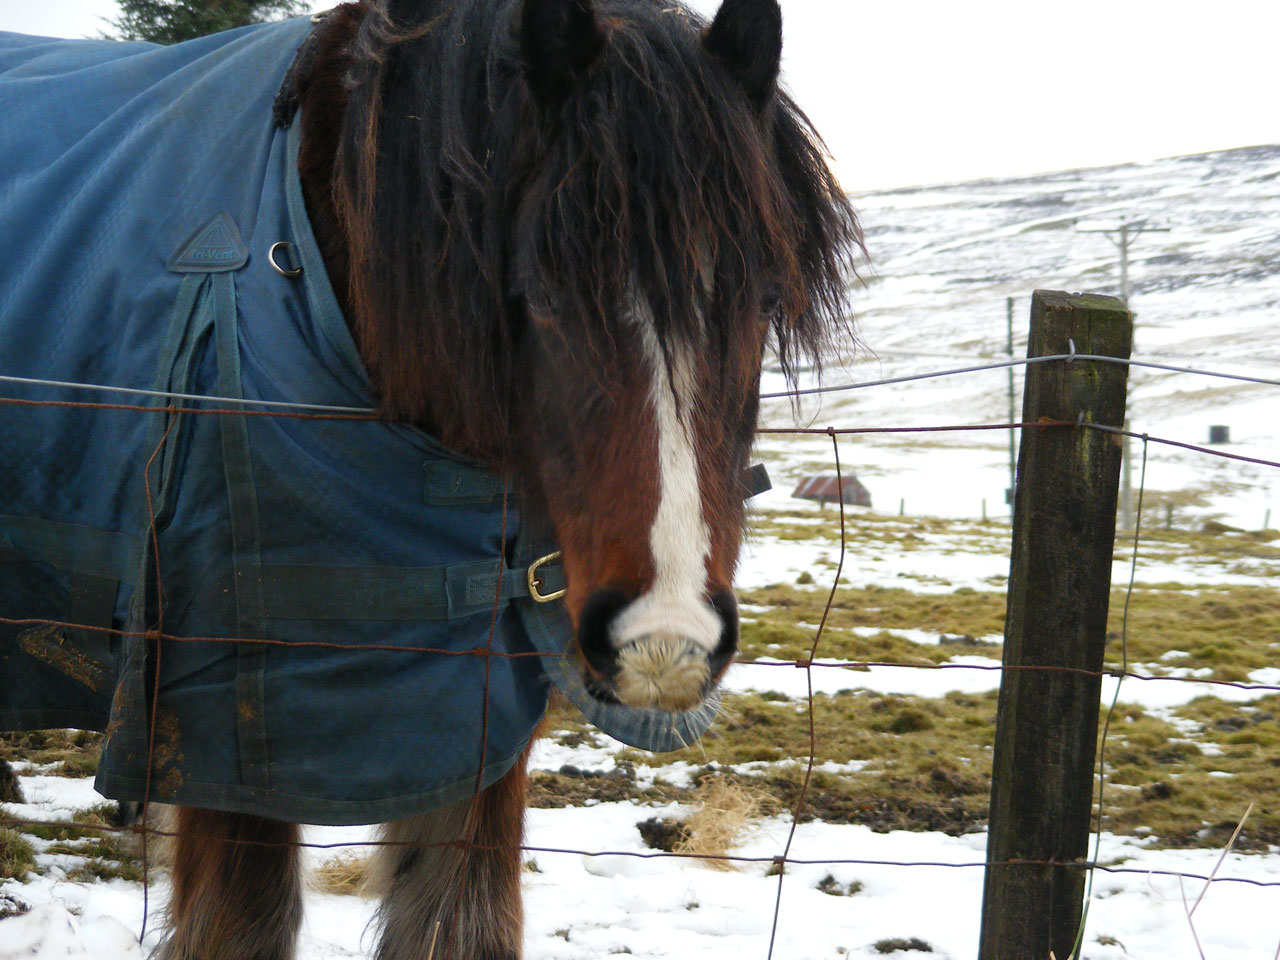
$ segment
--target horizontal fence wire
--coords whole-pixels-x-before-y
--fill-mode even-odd
[[[1221,680],[1209,678],[1141,674],[1126,670],[1090,670],[1082,668],[1048,665],[963,664],[922,662],[876,661],[841,661],[819,662],[772,660],[744,660],[734,662],[740,666],[811,668],[832,668],[861,672],[874,668],[915,669],[929,671],[970,671],[994,673],[1034,672],[1066,674],[1096,679],[1107,678],[1120,680],[1129,679],[1143,681],[1214,685],[1248,691],[1273,692],[1280,693],[1280,685]],[[886,628],[889,633],[894,628]]]
[[[1172,439],[1152,436],[1148,434],[1122,429],[1107,425],[1084,421],[1079,425],[1092,429],[1141,440],[1145,443],[1155,443],[1179,448],[1210,456],[1271,467],[1280,467],[1280,462],[1245,456]]]
[[[1280,461],[1264,460],[1260,457],[1250,457],[1201,445],[1119,428],[1086,420],[1040,420],[1032,422],[1015,422],[1011,424],[951,424],[940,426],[846,426],[842,429],[819,426],[764,426],[755,432],[767,436],[795,436],[836,434],[842,436],[889,434],[979,433],[984,430],[1015,430],[1063,428],[1086,428],[1160,444],[1227,460],[1233,460],[1265,467],[1280,467]]]
[[[1140,674],[1130,670],[1092,670],[1066,666],[947,663],[882,660],[791,660],[769,659],[735,659],[734,667],[747,667],[844,670],[853,673],[863,673],[873,669],[896,669],[930,671],[965,671],[991,673],[1034,672],[1058,673],[1093,678],[1129,679],[1147,682],[1210,685],[1249,691],[1280,693],[1280,685],[1223,680],[1206,677]],[[16,619],[0,617],[0,624],[11,626],[46,626],[70,630],[95,630],[125,637],[156,639],[181,643],[204,643],[328,649],[340,652],[393,652],[458,657],[513,659],[543,658],[560,659],[574,656],[570,653],[508,652],[478,646],[461,650],[401,645],[292,641],[275,639],[186,636],[150,631],[125,631],[79,624],[66,621],[31,618]]]
[[[1147,369],[1225,379],[1261,385],[1280,386],[1280,380],[1196,368],[1130,358],[1123,358],[1101,355],[1076,353],[1074,349],[1066,354],[1056,354],[1030,358],[1020,358],[909,375],[845,384],[766,393],[761,393],[761,399],[778,399],[834,393],[1011,368],[1053,362],[1094,361]]]
[[[1071,861],[1014,859],[991,861],[892,860],[865,858],[822,858],[706,854],[690,852],[585,849],[528,844],[510,845],[484,844],[471,841],[363,840],[320,842],[294,841],[275,841],[225,837],[153,827],[105,825],[101,823],[15,817],[7,815],[0,816],[0,824],[12,827],[56,827],[103,834],[142,834],[169,839],[201,840],[246,847],[289,848],[323,851],[364,848],[379,849],[385,848],[452,849],[480,852],[520,851],[524,853],[575,856],[590,858],[611,857],[645,860],[709,861],[739,864],[815,866],[835,865],[910,868],[986,869],[990,868],[1036,866],[1098,871],[1113,874],[1178,877],[1211,882],[1280,888],[1280,880],[1260,880],[1246,877],[1211,875],[1155,868],[1125,867],[1089,859]]]
[[[320,413],[289,410],[265,410],[144,405],[82,401],[36,400],[21,398],[0,397],[0,405],[133,412],[156,414],[186,414],[206,416],[224,416],[269,417],[286,419],[340,421],[377,421],[381,419],[373,412],[324,412]],[[220,397],[216,400],[228,399]]]
[[[1122,867],[1092,859],[1076,861],[900,861],[846,858],[811,859],[791,856],[791,847],[804,810],[817,755],[812,669],[841,669],[852,673],[883,668],[986,672],[1045,671],[1148,682],[1195,683],[1262,693],[1280,693],[1280,685],[1218,680],[1210,678],[1140,674],[1127,668],[1094,671],[1065,667],[819,659],[818,654],[827,619],[838,592],[848,537],[843,501],[840,505],[841,554],[822,619],[816,631],[808,657],[794,660],[738,660],[739,666],[805,669],[808,680],[809,749],[804,777],[781,854],[770,856],[741,856],[630,850],[605,851],[519,844],[522,853],[646,859],[704,860],[775,866],[779,878],[768,953],[772,958],[787,864],[911,868],[986,869],[1028,865],[1255,886],[1280,888],[1280,882],[1233,876],[1204,875],[1182,871]],[[0,384],[109,394],[167,401],[163,405],[0,397],[0,404],[151,413],[380,421],[374,408],[188,394],[0,375]],[[840,477],[838,436],[1080,428],[1097,429],[1224,459],[1280,468],[1280,462],[1240,455],[1208,447],[1093,423],[1044,420],[1035,422],[926,426],[837,428],[771,427],[759,429],[760,435],[825,435],[831,438],[836,471]],[[1146,361],[1076,353],[1073,344],[1069,353],[999,362],[856,383],[761,394],[763,400],[842,392],[1049,362],[1098,361],[1167,372],[1219,378],[1264,386],[1280,386],[1279,380]],[[187,637],[165,632],[160,626],[146,631],[128,631],[37,618],[0,618],[0,624],[11,626],[47,626],[182,643],[224,643],[323,648],[338,651],[388,651],[451,656],[516,658],[547,656],[536,652],[515,653],[493,650],[492,646],[453,650],[377,644],[344,644],[314,641],[297,642],[264,638]],[[145,837],[202,839],[233,844],[295,847],[316,850],[410,846],[492,851],[504,848],[467,841],[442,842],[370,840],[327,843],[256,841],[208,837],[162,829],[145,822],[129,826],[22,818],[0,812],[0,825],[15,827],[59,826],[88,832],[141,834],[144,842],[144,888],[148,888]]]
[[[300,411],[345,414],[375,414],[375,409],[371,407],[340,406],[288,401],[277,401],[175,392],[108,385],[0,375],[0,383],[12,385],[106,393],[129,396],[225,404],[234,407],[260,407],[284,411]],[[163,410],[163,407],[141,407],[130,405],[111,407],[121,409]],[[246,412],[243,410],[229,411],[228,412]]]
[[[761,400],[793,398],[841,392],[1053,362],[1095,361],[1166,372],[1216,378],[1268,386],[1280,386],[1280,380],[1138,359],[1076,353],[1073,348],[1069,353],[1007,360],[853,383],[761,393]],[[368,406],[349,406],[194,394],[100,384],[0,375],[0,384],[107,393],[130,396],[224,404],[236,409],[218,410],[178,407],[173,409],[185,412],[216,413],[250,413],[247,407],[260,407],[266,412],[304,411],[325,414],[356,414],[376,420],[376,408]],[[166,407],[85,403],[84,406],[147,411],[161,411]],[[27,401],[0,397],[0,403],[27,403],[42,405],[57,403],[53,401]]]
[[[1025,428],[1038,429],[1076,426],[1070,421],[1042,420],[1041,421],[986,424],[958,424],[931,426],[869,427],[844,428],[830,427],[769,427],[756,429],[758,435],[815,435],[838,436],[892,434],[1000,431]]]
[[[543,657],[561,657],[565,654],[492,650],[485,647],[474,647],[460,650],[406,645],[348,643],[325,641],[285,640],[266,638],[187,636],[169,633],[161,630],[128,630],[89,625],[65,621],[35,618],[0,618],[0,624],[11,626],[46,626],[70,630],[82,630],[126,638],[162,640],[178,643],[195,643],[249,645],[303,649],[308,648],[352,652],[401,652],[456,657],[496,657],[502,659],[517,659]]]

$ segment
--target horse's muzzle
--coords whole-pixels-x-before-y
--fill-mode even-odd
[[[578,641],[586,666],[586,687],[593,697],[606,702],[619,702],[631,707],[681,711],[698,707],[717,685],[737,651],[739,627],[736,600],[727,590],[714,594],[705,602],[719,624],[719,637],[712,646],[695,638],[695,630],[681,631],[678,616],[665,618],[662,627],[619,641],[616,629],[619,619],[636,600],[616,589],[604,588],[590,595],[579,618]]]

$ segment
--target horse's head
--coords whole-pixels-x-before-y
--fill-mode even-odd
[[[506,6],[476,2],[441,4],[382,55],[357,60],[351,76],[380,80],[383,95],[354,115],[381,144],[374,169],[357,136],[340,164],[339,201],[355,211],[367,204],[368,237],[352,232],[352,295],[365,354],[382,386],[388,412],[425,422],[454,447],[514,470],[532,507],[545,511],[562,549],[571,614],[589,690],[602,699],[674,710],[694,707],[711,691],[737,651],[738,622],[732,584],[743,524],[743,477],[755,431],[762,358],[770,343],[788,375],[803,361],[814,362],[841,330],[847,267],[860,238],[856,218],[823,159],[821,144],[798,109],[777,87],[782,22],[776,0],[726,0],[710,26],[669,0],[525,0]],[[410,275],[383,252],[394,245],[414,249],[422,271]],[[364,187],[376,171],[377,191]]]

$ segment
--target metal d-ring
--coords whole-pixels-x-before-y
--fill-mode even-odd
[[[267,257],[270,264],[280,275],[289,278],[294,278],[300,276],[303,272],[301,267],[290,269],[286,269],[280,266],[276,259],[276,251],[281,248],[291,248],[292,244],[287,241],[278,241],[270,247]]]
[[[560,559],[562,555],[560,550],[537,559],[529,566],[527,574],[527,582],[531,598],[538,603],[547,603],[563,597],[568,592],[565,588],[545,594],[541,592],[544,582],[537,572],[542,565]]]

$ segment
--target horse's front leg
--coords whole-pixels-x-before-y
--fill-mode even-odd
[[[519,960],[522,946],[521,857],[528,749],[506,776],[478,795],[448,807],[384,825],[382,838],[392,844],[381,849],[375,876],[383,896],[378,916],[381,932],[377,960]]]
[[[302,911],[297,825],[253,816],[186,807],[175,808],[170,869],[173,889],[169,907],[169,931],[154,960],[293,960]]]

